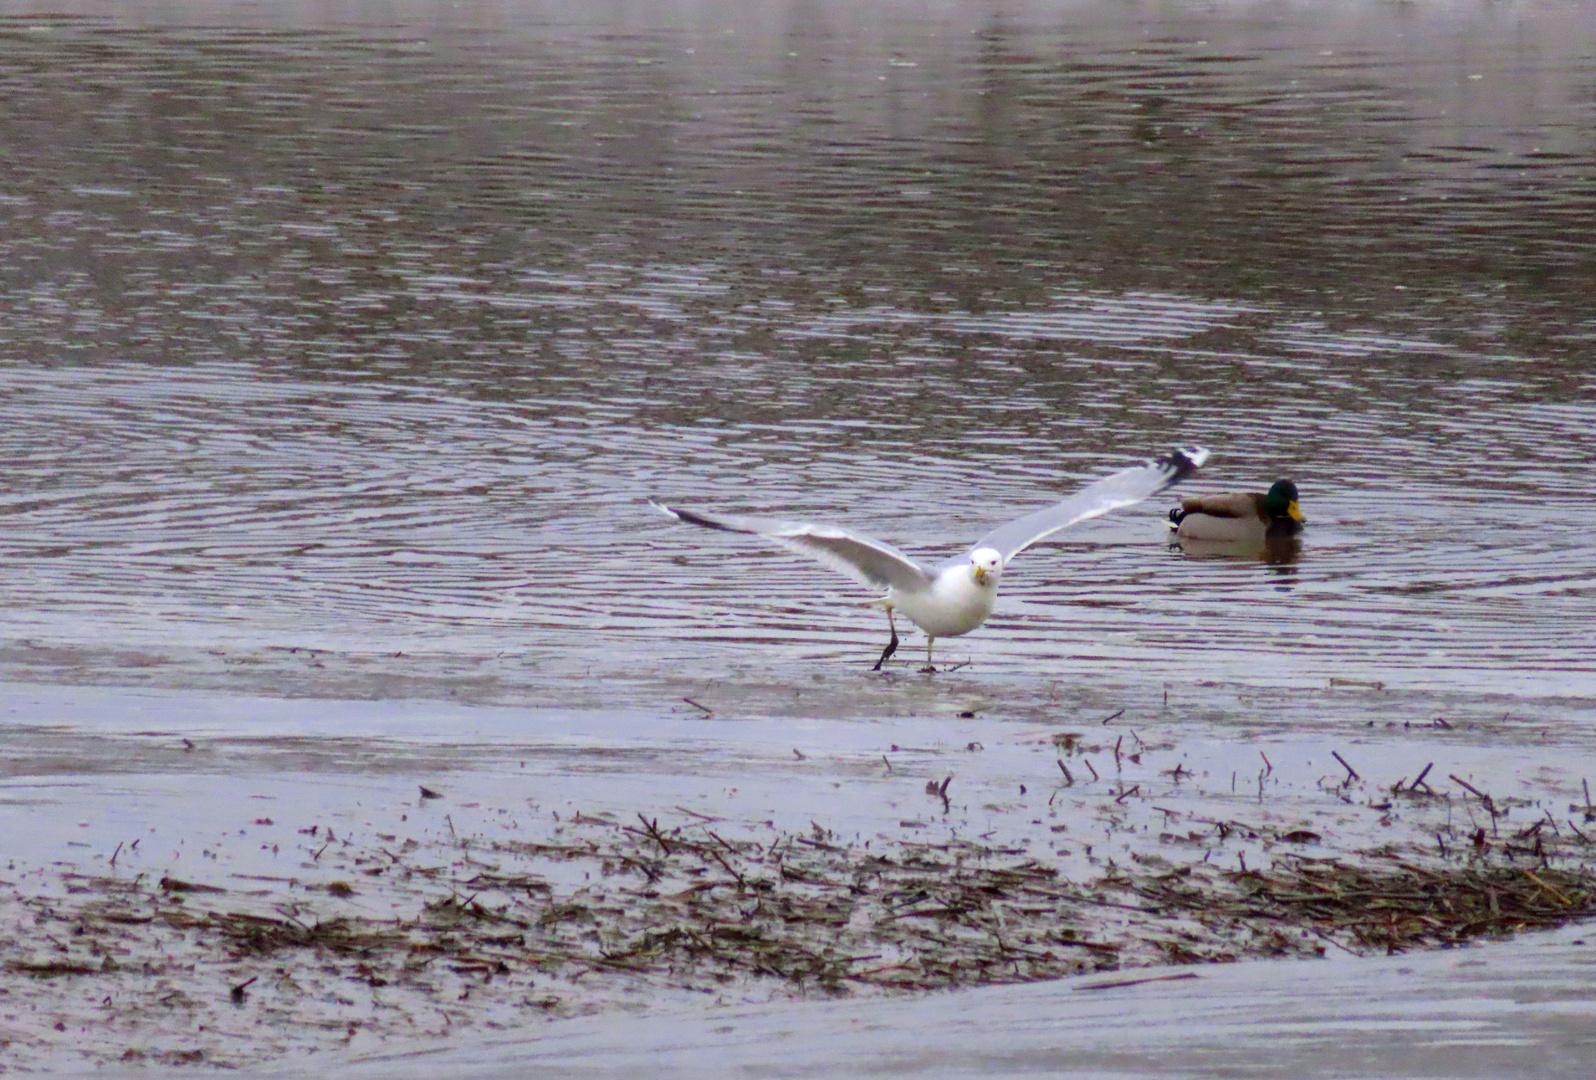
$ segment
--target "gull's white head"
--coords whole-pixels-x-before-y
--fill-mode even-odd
[[[1001,554],[995,548],[984,547],[973,550],[970,554],[971,574],[976,584],[985,587],[995,587],[1001,575],[1003,567]]]

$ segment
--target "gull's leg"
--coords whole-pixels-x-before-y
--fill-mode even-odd
[[[899,643],[899,639],[896,633],[891,606],[885,608],[889,621],[889,628],[891,632],[891,637],[880,658],[871,670],[877,671],[881,670],[883,665],[897,649]]]
[[[926,666],[921,669],[921,673],[935,673],[937,669],[934,666],[932,662],[932,649],[934,642],[934,637],[928,635],[927,654],[927,659]]]

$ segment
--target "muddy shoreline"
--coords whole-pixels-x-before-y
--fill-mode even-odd
[[[1584,792],[1590,749],[1527,726],[1514,741],[1480,720],[1413,719],[1414,700],[1364,689],[1365,712],[1380,694],[1386,720],[1235,738],[1211,717],[1122,710],[1085,725],[990,709],[848,719],[772,717],[718,689],[729,718],[679,702],[652,717],[411,703],[298,702],[189,693],[5,685],[8,711],[73,722],[8,727],[12,767],[2,796],[15,844],[0,879],[0,994],[5,1068],[59,1070],[111,1064],[264,1068],[329,1053],[339,1059],[417,1043],[446,1047],[582,1016],[951,990],[1138,970],[1269,957],[1375,956],[1503,938],[1596,915],[1596,813]],[[1211,687],[1211,713],[1248,689]],[[379,712],[393,734],[381,739],[361,730]],[[951,681],[935,692],[946,706],[966,704]],[[291,716],[329,730],[320,736],[289,730]],[[1346,688],[1299,692],[1329,706]],[[144,714],[166,715],[169,727],[142,727]]]

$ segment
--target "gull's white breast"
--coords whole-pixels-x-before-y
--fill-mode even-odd
[[[996,592],[996,581],[984,586],[975,581],[968,560],[961,558],[943,566],[933,580],[930,589],[922,591],[889,590],[888,600],[896,610],[900,611],[931,637],[950,637],[965,634],[982,625],[992,611]]]

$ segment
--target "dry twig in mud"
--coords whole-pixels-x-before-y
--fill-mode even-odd
[[[1450,779],[1481,800],[1482,805],[1494,819],[1496,815],[1494,803],[1491,797],[1464,780],[1454,774],[1448,774]]]
[[[1348,774],[1346,785],[1361,779],[1360,775],[1357,772],[1338,752],[1332,750],[1332,756],[1341,764]]]
[[[1198,978],[1198,974],[1187,972],[1181,973],[1130,979],[1117,980],[1109,982],[1081,984],[1073,988],[1078,991],[1095,991],[1131,987],[1150,983],[1188,980]]]
[[[5,964],[4,969],[7,973],[31,976],[37,978],[48,978],[66,975],[92,975],[102,970],[100,966],[56,960],[39,962],[10,961]]]
[[[1391,789],[1392,795],[1405,795],[1412,798],[1438,798],[1436,794],[1425,779],[1435,764],[1431,762],[1425,766],[1411,783],[1407,783],[1403,780],[1399,780]]]

